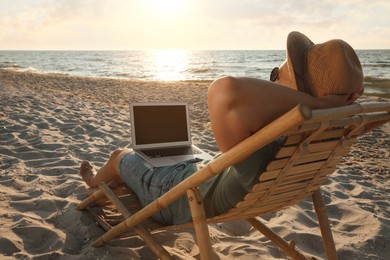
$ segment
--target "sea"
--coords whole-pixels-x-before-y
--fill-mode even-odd
[[[17,71],[47,74],[63,74],[73,76],[110,78],[165,81],[209,81],[225,75],[254,77],[268,80],[270,72],[273,68],[280,65],[286,59],[285,50],[207,50],[203,51],[171,50],[151,50],[149,51],[0,51],[0,68]],[[390,49],[388,50],[356,50],[357,54],[362,64],[364,75],[365,93],[390,95]]]

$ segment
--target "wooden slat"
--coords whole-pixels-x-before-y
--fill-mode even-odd
[[[293,192],[289,192],[290,196],[281,196],[272,200],[268,201],[264,201],[260,203],[257,203],[255,207],[259,207],[261,209],[264,207],[284,207],[284,205],[289,204],[291,204],[291,201],[300,201],[311,194],[311,191],[308,190],[307,192],[303,193],[297,191]]]
[[[350,151],[351,147],[352,146],[348,146],[348,147],[343,148],[337,151],[335,154],[337,157],[343,157],[348,155]]]
[[[294,165],[297,165],[307,163],[313,161],[318,161],[327,159],[330,155],[332,151],[324,151],[320,152],[312,153],[304,155],[294,162]],[[280,159],[272,161],[267,165],[267,171],[270,171],[283,168],[287,163],[289,159],[290,158],[286,158],[284,159]]]
[[[302,166],[303,167],[299,166],[293,167],[288,173],[289,177],[291,175],[299,174],[298,175],[305,172],[315,171],[319,170],[324,162],[320,162],[318,163],[313,163],[307,166],[306,168]],[[326,169],[332,169],[336,166],[334,165],[327,164]]]
[[[289,160],[289,158],[284,158],[286,159],[279,159],[271,161],[267,166],[266,171],[271,171],[283,168],[287,163]],[[267,172],[263,172],[265,173],[262,173],[263,179],[268,179],[264,176],[263,175]]]
[[[259,208],[251,208],[239,213],[239,217],[240,216],[243,218],[247,218],[251,216],[257,216],[266,213],[272,213],[279,209],[283,207],[282,205],[268,205],[270,206],[266,206]]]
[[[263,196],[266,191],[267,190],[260,190],[262,191],[255,192],[251,192],[246,195],[243,200],[244,201],[248,201],[259,198],[261,196]]]
[[[304,138],[304,134],[300,133],[302,134],[292,134],[288,136],[286,140],[284,145],[287,146],[291,145],[295,145],[301,142]]]
[[[318,137],[313,140],[315,141],[320,140],[324,140],[336,138],[340,138],[345,135],[346,129],[344,128],[340,128],[336,129],[333,129],[327,130],[321,133]]]
[[[286,176],[281,184],[284,185],[288,185],[303,182],[309,180],[313,178],[317,172],[318,171],[310,171],[312,172],[308,172],[300,174],[290,175],[291,176]]]
[[[270,195],[265,202],[266,203],[271,202],[275,202],[279,201],[279,199],[283,198],[287,198],[293,196],[294,196],[302,192],[301,190],[289,190],[281,193],[277,193],[275,192]]]
[[[297,183],[290,185],[279,187],[272,193],[278,195],[272,195],[266,199],[265,205],[269,202],[273,202],[278,199],[284,197],[288,198],[292,194],[296,194],[297,189],[299,194],[300,191],[299,188],[303,188],[307,186],[309,184],[306,182],[302,183]],[[253,196],[249,196],[249,194],[245,197],[244,201],[240,202],[236,205],[237,208],[244,207],[242,208],[247,207],[251,205],[256,205],[257,201],[257,199],[265,193],[266,192],[262,192],[262,194],[258,193],[249,193]]]
[[[264,202],[255,206],[250,207],[252,208],[245,209],[245,211],[249,211],[250,210],[252,214],[260,214],[259,212],[263,211],[265,207],[266,208],[273,208],[271,209],[280,208],[284,208],[290,205],[294,205],[298,203],[310,195],[311,195],[311,191],[310,193],[304,194],[300,197],[296,196],[288,197],[282,197],[277,200],[273,201]]]
[[[309,151],[312,153],[325,151],[329,151],[334,149],[339,143],[339,140],[334,140],[336,141],[330,141],[315,143],[310,143],[309,147]]]
[[[326,130],[318,135],[311,141],[327,140],[325,139],[341,138],[345,133],[345,128],[337,128],[339,129],[334,129]],[[285,146],[294,145],[295,145],[299,143],[304,140],[304,135],[301,133],[297,134],[292,134],[288,136],[285,142]]]
[[[321,168],[324,163],[324,161],[320,161],[318,162],[313,162],[305,164],[293,166],[287,171],[287,175],[292,175],[294,174],[307,172],[317,170]],[[275,178],[279,175],[282,170],[280,169],[277,170],[269,171],[262,174],[261,173],[260,180],[260,181],[267,180]]]
[[[316,185],[321,184],[328,179],[328,176],[326,175],[321,175],[320,177],[313,182],[313,186]]]
[[[310,172],[299,174],[288,176],[284,178],[283,184],[293,184],[297,183],[313,178],[313,177],[317,172],[318,171],[314,171]],[[266,191],[267,190],[259,190],[254,187],[252,192],[247,194],[244,199],[244,201],[246,201],[250,204],[251,204],[255,203],[253,201],[262,196],[263,196]],[[322,175],[327,176],[334,172],[335,168],[334,167],[330,167],[323,170]]]
[[[286,185],[295,183],[303,181],[311,178],[318,172],[316,171],[308,171],[310,172],[296,174],[288,175],[286,175],[282,183],[282,184]],[[247,194],[244,199],[251,199],[260,196],[265,192],[265,188],[263,188],[260,184],[262,183],[259,183],[254,186],[251,193]],[[335,170],[331,168],[327,168],[327,172],[330,174]],[[271,181],[267,181],[267,187],[273,185],[269,183],[273,182],[273,180],[269,180]]]
[[[334,141],[330,141],[314,143],[310,143],[309,147],[309,151],[312,153],[319,152],[329,151],[333,150],[338,144],[339,142],[340,141],[336,140]],[[282,147],[278,152],[275,157],[277,159],[289,157],[291,157],[294,152],[296,151],[297,147],[298,146],[289,146],[287,147]]]
[[[275,194],[278,193],[283,193],[289,191],[295,190],[297,189],[301,189],[307,186],[308,185],[308,181],[305,181],[303,182],[294,183],[290,184],[281,186],[279,186],[275,189],[273,193]]]
[[[298,191],[293,192],[295,193],[291,192],[291,196],[280,196],[276,198],[271,200],[271,199],[264,201],[262,201],[252,206],[253,209],[258,208],[262,208],[270,206],[278,207],[283,205],[281,204],[285,204],[291,200],[295,199],[296,197],[299,193]]]
[[[234,214],[240,214],[241,216],[246,215],[251,215],[255,214],[259,215],[263,212],[267,212],[271,209],[275,207],[273,204],[272,206],[269,206],[265,207],[258,209],[260,208],[254,208],[252,207],[248,209],[234,208],[230,210],[229,210],[227,214],[233,215]]]
[[[315,161],[325,160],[326,159],[331,155],[332,151],[323,151],[319,152],[315,152],[305,155],[298,159],[296,164],[303,164],[308,163],[312,161],[314,162]]]
[[[323,165],[326,161],[319,161],[317,162],[313,162],[311,163],[294,166],[290,169],[285,172],[285,177],[288,176],[297,175],[315,171],[320,170]],[[270,181],[274,180],[268,178],[275,178],[280,174],[281,170],[279,169],[280,170],[276,170],[268,172],[267,172],[259,177],[262,182],[264,178],[266,181]],[[341,158],[337,157],[332,160],[328,161],[326,165],[326,168],[333,168],[340,162]],[[286,181],[291,181],[287,178],[285,178]]]
[[[267,181],[271,180],[276,179],[276,178],[280,173],[282,169],[279,168],[279,169],[268,171],[261,174],[259,178],[260,181]]]
[[[296,151],[297,147],[298,146],[289,146],[287,147],[283,147],[279,150],[275,156],[276,159],[282,158],[291,157],[294,152]]]
[[[269,188],[274,182],[272,181],[266,181],[268,182],[263,182],[255,184],[253,188],[251,189],[254,191],[264,191],[264,190]]]
[[[291,195],[291,194],[295,194],[296,190],[297,191],[299,190],[297,188],[293,189],[293,187],[290,187],[290,189],[284,189],[276,190],[272,193],[276,195],[272,195],[272,194],[264,201],[266,202],[260,202],[265,204],[265,205],[269,202],[274,202],[278,200],[283,197],[287,197]],[[249,205],[255,205],[258,203],[256,198],[251,200],[245,200],[239,203],[238,202],[236,208],[242,207],[246,207]],[[300,183],[302,184],[295,186],[298,187],[300,186],[301,188],[306,186],[310,184],[307,183]]]
[[[244,200],[237,203],[236,208],[244,208],[252,206],[257,201],[256,199],[254,200]]]
[[[300,174],[291,175],[286,177],[283,182],[285,184],[300,182],[313,177],[317,172],[318,171],[311,171],[313,172],[309,172]],[[327,168],[323,170],[325,175],[326,173],[327,175],[331,174],[333,171],[334,173],[335,168],[333,167],[327,167]]]
[[[264,206],[258,207],[254,207],[243,210],[235,208],[231,209],[228,213],[230,213],[232,219],[235,213],[236,215],[237,213],[237,219],[241,219],[246,218],[253,216],[258,216],[262,214],[267,213],[267,214],[275,212],[275,210],[279,210],[288,206],[292,203],[287,203],[285,204],[277,204]],[[299,197],[294,200],[293,204],[295,204],[301,201],[306,197],[304,195],[303,197]]]

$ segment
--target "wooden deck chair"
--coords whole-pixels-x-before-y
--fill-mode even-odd
[[[318,219],[325,251],[329,259],[338,259],[327,215],[321,194],[320,187],[333,171],[344,155],[348,154],[350,148],[356,138],[375,127],[390,121],[390,102],[380,102],[378,103],[365,103],[330,109],[312,110],[303,105],[299,105],[212,161],[159,198],[144,208],[137,208],[136,212],[131,212],[106,184],[99,185],[99,190],[83,201],[78,205],[78,209],[85,209],[95,202],[98,198],[107,197],[124,217],[120,223],[114,226],[105,224],[108,231],[94,242],[93,246],[101,246],[105,243],[131,229],[137,233],[160,259],[166,259],[170,257],[167,251],[156,241],[148,230],[149,225],[146,221],[154,214],[174,201],[187,193],[193,221],[190,223],[178,226],[162,227],[164,229],[180,228],[194,226],[201,259],[211,259],[216,257],[211,245],[207,224],[245,219],[256,229],[262,233],[289,255],[292,259],[307,259],[295,246],[295,242],[287,242],[267,227],[256,217],[264,214],[273,213],[300,202],[306,197],[311,196]],[[201,197],[197,187],[206,180],[216,175],[228,167],[243,159],[280,136],[286,136],[285,143],[276,154],[276,158],[268,164],[266,172],[262,173],[258,181],[244,199],[226,213],[206,220]]]

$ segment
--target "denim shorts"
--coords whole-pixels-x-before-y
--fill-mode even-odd
[[[192,169],[194,163],[190,162],[181,163],[168,167],[154,167],[133,151],[131,151],[122,158],[119,166],[121,179],[133,190],[138,197],[143,208],[144,207],[149,204],[172,188],[175,175],[183,171],[183,170]],[[152,216],[152,219],[161,224],[166,225],[172,223],[173,216],[169,207],[163,209],[159,212]]]

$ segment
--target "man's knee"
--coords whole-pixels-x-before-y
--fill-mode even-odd
[[[110,156],[110,159],[116,159],[118,156],[124,149],[120,148],[118,148],[112,152]]]
[[[218,79],[211,83],[208,90],[208,102],[209,106],[217,105],[220,106],[225,106],[229,107],[234,101],[237,96],[238,87],[237,83],[237,79],[233,77],[227,76],[228,77],[223,77]]]

